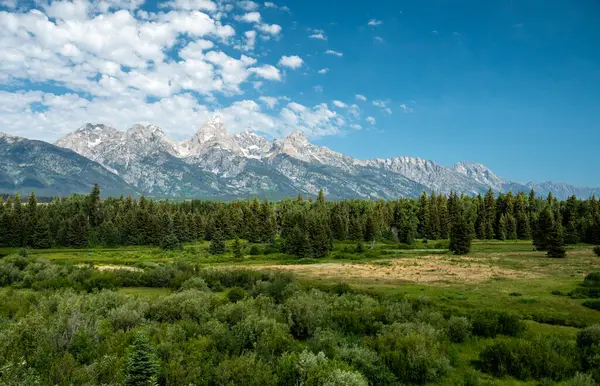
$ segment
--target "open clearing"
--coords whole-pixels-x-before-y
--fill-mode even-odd
[[[543,277],[541,273],[522,271],[500,267],[493,264],[485,264],[479,259],[465,257],[459,258],[444,256],[429,255],[415,258],[377,260],[367,263],[360,264],[356,263],[329,263],[305,265],[300,264],[288,265],[269,265],[256,268],[265,269],[272,269],[292,271],[300,275],[322,278],[327,278],[339,281],[347,279],[365,279],[369,280],[378,279],[382,281],[405,281],[425,283],[476,283],[495,278],[525,279]]]

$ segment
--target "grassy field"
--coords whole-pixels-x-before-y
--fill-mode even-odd
[[[117,269],[124,267],[143,269],[156,263],[185,261],[194,263],[201,267],[243,267],[259,270],[278,270],[294,272],[301,286],[328,289],[339,283],[348,283],[353,290],[381,297],[402,295],[412,298],[424,298],[446,313],[456,315],[469,314],[476,310],[488,308],[518,313],[527,321],[528,333],[554,335],[572,339],[580,328],[600,322],[600,312],[582,306],[583,299],[573,299],[567,294],[579,286],[587,273],[600,270],[600,257],[595,256],[590,245],[569,246],[567,259],[550,259],[542,252],[534,251],[530,241],[475,241],[469,256],[453,256],[438,245],[422,244],[410,248],[387,244],[376,244],[364,253],[353,253],[354,244],[338,243],[329,257],[319,260],[298,260],[282,254],[248,255],[242,260],[236,260],[229,254],[213,257],[207,253],[208,243],[187,244],[182,252],[167,252],[151,247],[130,247],[82,250],[68,249],[30,250],[29,254],[45,258],[59,264],[92,264],[99,269]],[[458,370],[441,384],[456,384],[472,370],[471,364],[490,340],[483,338],[474,338],[460,346]],[[145,299],[152,299],[169,294],[172,290],[165,288],[128,287],[118,289],[121,293]],[[535,382],[524,383],[508,378],[502,380],[494,379],[495,384],[510,385],[539,384]],[[7,255],[18,251],[1,248],[0,255]]]
[[[600,322],[600,313],[582,306],[583,299],[572,299],[566,295],[580,284],[587,273],[600,269],[600,258],[595,255],[589,245],[570,246],[567,259],[554,259],[546,257],[545,253],[534,251],[529,241],[474,241],[472,252],[467,256],[453,256],[443,249],[435,248],[435,243],[424,244],[408,249],[388,244],[375,244],[372,249],[360,254],[352,253],[353,244],[337,243],[329,257],[320,260],[310,259],[298,260],[282,254],[247,256],[241,261],[229,255],[212,256],[207,253],[208,242],[188,244],[182,252],[166,252],[154,247],[129,247],[84,250],[68,249],[30,250],[30,254],[48,259],[59,264],[93,264],[99,268],[115,269],[124,266],[143,266],[154,263],[185,261],[204,267],[220,267],[243,266],[248,268],[293,271],[303,285],[326,288],[341,282],[350,284],[355,290],[378,295],[394,295],[403,294],[413,297],[424,297],[444,309],[455,312],[491,307],[517,312],[527,319],[548,325],[579,327]],[[0,256],[15,253],[16,249],[0,249]],[[137,290],[125,289],[132,294],[144,293]]]

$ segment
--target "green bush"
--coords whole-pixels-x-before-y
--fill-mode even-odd
[[[291,329],[292,335],[298,339],[305,339],[313,336],[318,329],[324,329],[332,327],[332,295],[327,294],[317,290],[313,290],[307,293],[298,292],[284,302],[284,307],[290,319]]]
[[[592,375],[589,374],[577,373],[573,378],[567,381],[562,385],[567,386],[597,386],[597,384],[594,380],[592,376]]]
[[[397,383],[395,376],[386,366],[376,352],[366,347],[360,346],[354,346],[350,347],[346,346],[339,349],[339,357],[344,361],[363,374],[368,380],[371,385],[385,386],[390,385],[396,385]]]
[[[598,256],[600,256],[600,246],[596,246],[593,248],[593,252]]]
[[[375,338],[373,344],[374,348],[379,354],[384,362],[401,383],[423,384],[437,381],[450,370],[450,362],[446,354],[445,348],[440,337],[440,332],[425,324],[404,323],[404,324],[395,323],[392,325],[383,327],[382,331]]]
[[[249,255],[254,256],[261,255],[262,253],[261,248],[257,245],[252,245],[252,246],[249,251]]]
[[[277,378],[273,373],[269,365],[256,357],[256,355],[247,354],[237,357],[226,358],[218,365],[215,371],[216,384],[221,385],[231,385],[264,386],[277,385]]]
[[[338,295],[342,295],[348,293],[352,293],[352,289],[350,285],[346,283],[336,283],[330,290]]]
[[[591,370],[595,378],[600,381],[600,324],[595,324],[597,325],[590,326],[579,331],[577,335],[577,347],[581,358],[583,370]]]
[[[481,369],[498,377],[509,375],[521,380],[549,378],[555,380],[561,380],[573,376],[578,368],[576,347],[572,342],[546,337],[538,337],[534,340],[514,339],[497,341],[484,349],[480,354]]]
[[[517,336],[523,332],[526,328],[526,327],[522,320],[516,315],[501,311],[484,310],[476,312],[472,315],[473,333],[475,335],[483,337],[495,337],[499,334],[511,336]]]
[[[600,287],[600,272],[596,271],[598,272],[592,272],[586,275],[584,279],[583,285],[589,287]]]
[[[600,300],[587,300],[582,303],[583,306],[587,308],[600,311]]]
[[[210,292],[210,289],[205,280],[199,277],[193,277],[183,282],[180,288],[181,291],[190,290],[194,289],[195,290],[206,292]]]
[[[234,303],[239,301],[243,299],[247,296],[247,292],[242,288],[238,287],[233,287],[228,291],[227,296],[230,302]]]
[[[452,316],[448,321],[448,327],[447,325],[448,333],[448,337],[452,342],[459,343],[463,342],[469,338],[472,332],[472,325],[470,321],[466,317],[462,317]]]
[[[11,284],[16,282],[21,281],[23,276],[22,273],[17,266],[13,264],[6,261],[0,261],[0,287],[11,285]]]

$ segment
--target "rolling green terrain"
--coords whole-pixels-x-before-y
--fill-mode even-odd
[[[333,385],[390,384],[547,384],[592,385],[598,358],[599,331],[600,311],[585,307],[586,295],[577,294],[589,272],[600,271],[600,259],[587,244],[569,246],[567,259],[549,259],[544,252],[534,251],[530,241],[474,241],[469,256],[449,255],[446,241],[416,242],[410,246],[386,243],[369,244],[358,254],[354,243],[336,243],[325,259],[300,259],[281,253],[269,253],[269,245],[241,241],[243,258],[233,257],[233,241],[227,241],[224,255],[210,255],[208,242],[186,244],[182,251],[164,251],[155,247],[24,250],[2,248],[1,279],[7,284],[8,264],[22,268],[0,294],[0,361],[0,381],[6,385],[18,379],[25,384],[143,384],[130,379],[136,357],[148,352],[147,371],[157,384],[296,384]],[[596,345],[582,346],[582,335],[591,336]]]

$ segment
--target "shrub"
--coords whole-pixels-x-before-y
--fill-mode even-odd
[[[589,287],[600,287],[600,272],[592,272],[588,274],[587,274],[585,278],[584,279],[583,285]]]
[[[247,292],[243,289],[239,287],[233,287],[228,291],[227,296],[230,302],[235,303],[243,299],[247,296]]]
[[[577,373],[573,378],[569,380],[564,383],[564,386],[596,386],[597,384],[594,380],[592,376],[588,374]]]
[[[509,296],[518,297],[522,296],[523,295],[519,292],[511,292],[510,291]]]
[[[238,357],[228,358],[220,362],[216,370],[216,384],[223,385],[235,385],[262,386],[277,385],[277,379],[273,373],[269,365],[259,359],[254,355],[246,354]]]
[[[364,253],[365,251],[365,247],[363,241],[359,241],[355,249],[355,253]]]
[[[600,380],[600,324],[595,324],[597,325],[590,326],[579,331],[577,335],[577,347],[581,357],[582,365],[584,370],[592,370],[594,377]]]
[[[449,320],[447,328],[448,330],[448,336],[451,341],[457,343],[463,342],[468,339],[472,332],[472,324],[467,318],[463,317],[452,316]]]
[[[596,246],[593,248],[593,252],[598,256],[600,256],[600,246]]]
[[[346,347],[341,348],[339,351],[339,357],[344,361],[362,373],[368,380],[371,385],[385,386],[390,385],[396,385],[397,383],[395,376],[386,366],[376,352],[366,347],[358,346]]]
[[[352,289],[350,285],[346,283],[339,283],[334,285],[330,290],[338,295],[342,295],[348,293],[352,293]]]
[[[18,252],[18,254],[19,256],[27,258],[29,256],[29,252],[27,248],[20,248]]]
[[[307,293],[298,292],[284,302],[284,308],[289,315],[292,335],[299,339],[305,339],[314,335],[318,328],[329,328],[331,325],[331,320],[332,296],[316,290],[313,290]]]
[[[121,330],[128,331],[134,328],[138,325],[144,320],[143,313],[133,308],[129,305],[123,305],[119,307],[114,309],[108,312],[107,319],[112,323],[114,330]]]
[[[428,325],[408,323],[403,324],[396,323],[384,327],[374,340],[374,347],[386,365],[396,376],[401,383],[410,383],[423,384],[438,381],[450,368],[450,362],[446,355],[445,348],[440,339],[439,332]]]
[[[474,335],[485,337],[494,337],[499,334],[513,336],[517,336],[525,330],[525,326],[521,319],[517,315],[508,313],[489,310],[475,312],[472,317],[473,329]]]
[[[268,360],[274,359],[285,351],[289,351],[294,342],[289,332],[289,328],[287,324],[278,322],[271,318],[261,316],[254,314],[246,317],[241,321],[232,327],[229,342],[229,349],[232,354],[239,355],[243,352],[249,350],[253,350],[261,359]]]
[[[205,280],[199,277],[193,277],[183,282],[180,288],[181,291],[190,290],[192,289],[205,292],[210,292],[210,290]]]
[[[555,380],[560,380],[573,376],[577,369],[578,364],[576,360],[577,354],[574,346],[571,342],[545,337],[538,337],[532,341],[520,339],[501,340],[492,344],[484,349],[480,354],[480,362],[483,371],[488,372],[498,377],[509,375],[521,380],[549,378]]]
[[[600,311],[600,300],[587,300],[582,303],[583,306],[588,308],[591,309]]]
[[[22,273],[17,266],[13,264],[6,261],[0,261],[0,287],[10,285],[21,280],[22,280]]]
[[[551,293],[554,295],[560,296],[564,295],[562,291],[554,289]]]
[[[257,245],[252,245],[252,246],[249,251],[249,255],[255,256],[260,255],[261,255],[261,248]]]

